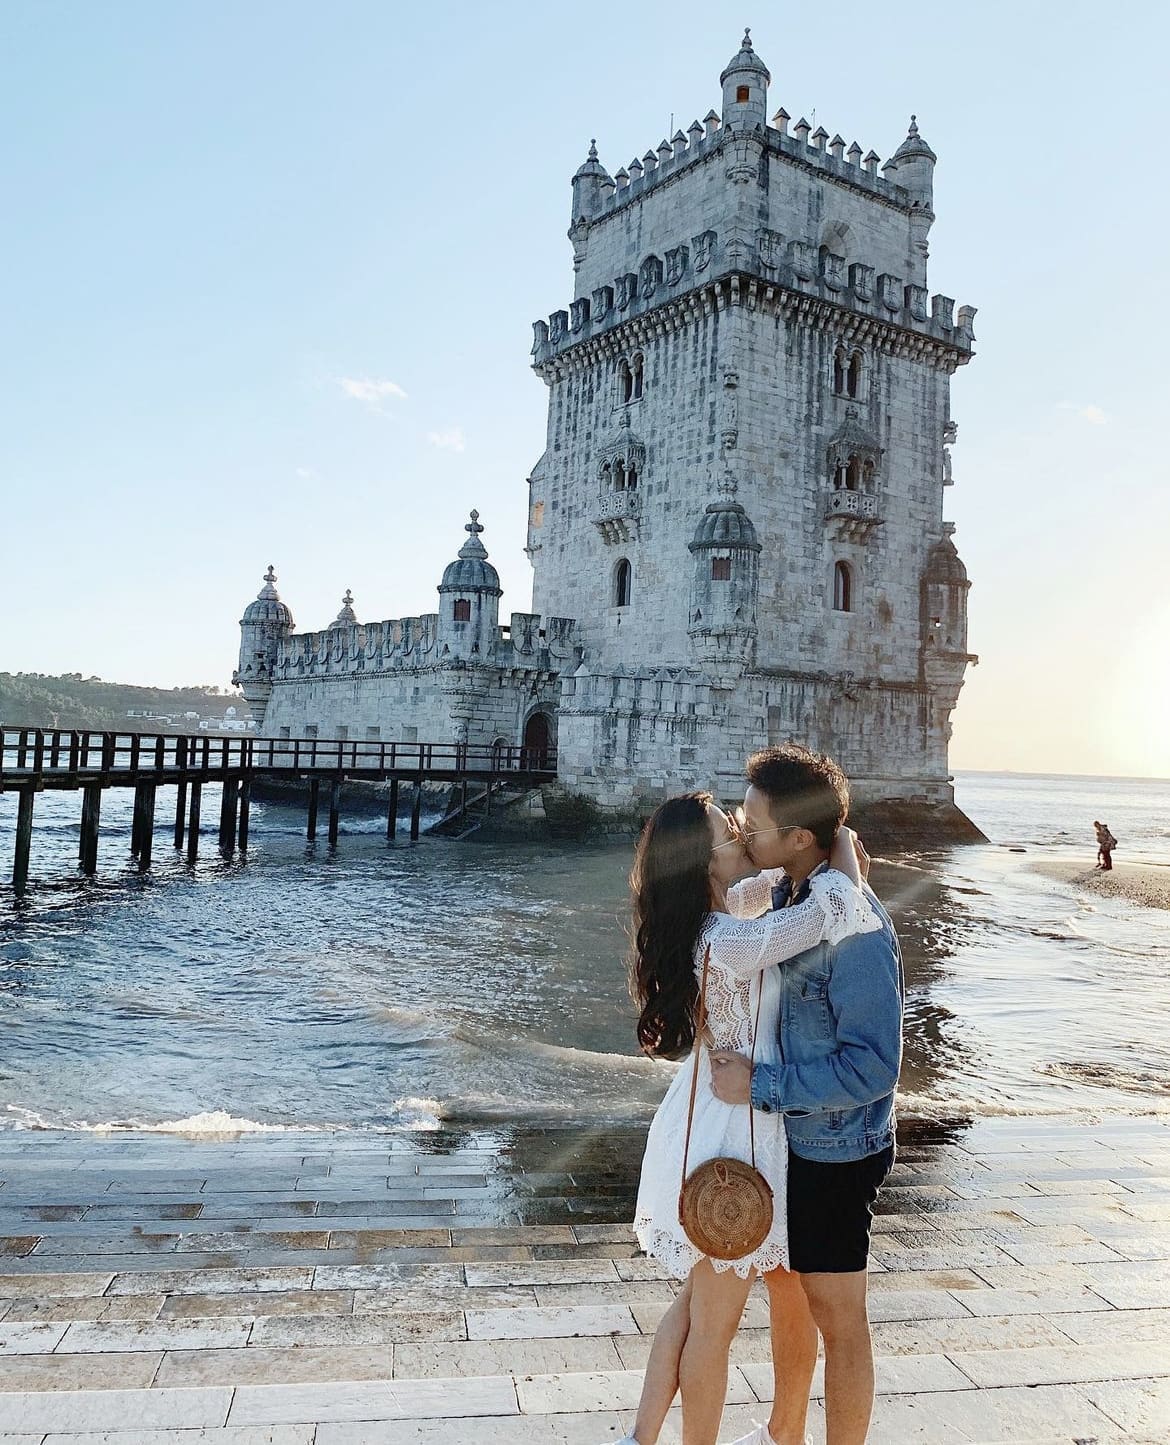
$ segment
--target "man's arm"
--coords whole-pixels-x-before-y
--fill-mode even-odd
[[[891,933],[883,931],[851,936],[838,945],[829,979],[829,1002],[836,1022],[834,1051],[826,1056],[806,1063],[755,1066],[751,1091],[753,1105],[767,1111],[798,1114],[860,1107],[890,1094],[897,1085],[902,1055],[902,983],[899,956]]]

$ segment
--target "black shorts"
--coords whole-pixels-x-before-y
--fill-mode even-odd
[[[847,1273],[867,1270],[873,1204],[893,1164],[894,1150],[892,1145],[877,1154],[856,1161],[830,1162],[808,1160],[788,1150],[787,1201],[787,1221],[791,1270],[798,1273]]]

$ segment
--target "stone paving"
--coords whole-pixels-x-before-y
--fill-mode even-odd
[[[637,1248],[628,1231],[642,1132],[499,1128],[434,1134],[270,1133],[198,1140],[157,1134],[0,1133],[0,1445],[375,1445],[514,1442],[518,1445],[603,1445],[630,1425],[652,1333],[676,1288]],[[909,1442],[1148,1442],[1170,1442],[1170,1123],[1137,1117],[1097,1124],[1018,1119],[906,1131],[876,1231],[871,1292],[879,1386],[873,1445]],[[766,1416],[772,1377],[765,1301],[753,1295],[735,1346],[724,1441]],[[825,1439],[819,1369],[811,1418],[815,1441]],[[677,1410],[661,1438],[679,1440]]]

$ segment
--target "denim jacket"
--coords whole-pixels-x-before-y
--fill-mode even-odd
[[[894,1098],[901,1065],[904,976],[899,944],[889,916],[867,886],[867,896],[883,925],[878,931],[853,935],[834,946],[824,942],[780,966],[781,988],[778,1065],[756,1065],[752,1083],[752,1105],[765,1112],[783,1111],[790,1147],[800,1157],[827,1162],[849,1162],[877,1153],[894,1143]],[[773,893],[773,906],[784,896],[778,887]]]

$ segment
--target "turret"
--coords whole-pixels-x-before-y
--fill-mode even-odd
[[[916,205],[933,215],[933,173],[937,157],[920,134],[915,118],[912,114],[907,137],[883,169],[891,180],[906,190]]]
[[[600,212],[605,198],[613,192],[614,182],[599,161],[596,142],[592,139],[587,158],[575,174],[572,181],[572,212],[571,221],[575,222],[580,219],[592,219]]]
[[[745,31],[742,47],[725,68],[720,78],[723,93],[722,112],[722,125],[738,130],[762,129],[766,126],[767,90],[771,78],[766,66],[752,48],[749,29]]]
[[[329,631],[336,630],[358,625],[358,621],[353,605],[353,595],[348,587],[342,601],[342,606],[336,618],[330,625]]]
[[[757,629],[760,545],[755,527],[742,506],[735,499],[737,483],[729,474],[719,486],[719,499],[707,507],[689,547],[694,560],[693,565],[688,631],[694,656],[703,662],[749,662]]]
[[[498,620],[498,600],[502,594],[497,571],[487,560],[488,555],[479,537],[485,529],[479,523],[479,513],[473,509],[465,529],[470,534],[455,560],[446,569],[439,587],[440,609],[438,628],[438,645],[440,656],[446,655],[488,663],[497,634]]]
[[[923,641],[929,658],[931,654],[953,658],[960,654],[964,665],[967,660],[967,597],[971,584],[950,534],[954,524],[946,524],[949,532],[931,549],[923,577]]]
[[[272,685],[273,673],[280,641],[293,633],[295,626],[290,610],[280,599],[275,587],[276,575],[270,563],[260,594],[246,608],[240,622],[241,638],[238,669],[233,675],[232,682],[240,687],[258,726],[262,724]]]

